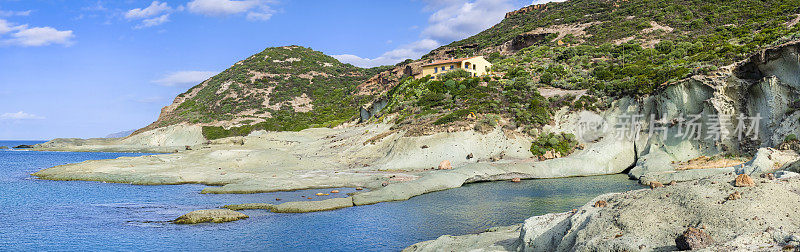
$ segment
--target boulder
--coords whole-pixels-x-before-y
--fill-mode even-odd
[[[32,145],[17,145],[19,146],[15,146],[14,149],[29,149],[35,147]]]
[[[749,175],[745,174],[741,174],[736,177],[734,185],[737,187],[751,187],[755,186],[755,182],[753,180]]]
[[[451,162],[448,160],[445,160],[441,161],[438,167],[439,170],[448,170],[452,169]]]
[[[595,202],[594,207],[598,207],[600,208],[607,207],[608,203],[607,202],[603,200],[600,200]]]
[[[547,160],[556,158],[554,152],[552,151],[546,151],[544,155],[541,157],[546,160]]]
[[[341,191],[337,190],[333,190],[329,193],[338,193]]]
[[[714,241],[704,230],[690,227],[684,231],[682,235],[675,239],[676,245],[680,250],[692,250],[701,249],[705,248],[714,243]]]
[[[521,182],[521,178],[517,177],[513,178],[512,178],[511,182],[513,182],[517,183]]]
[[[193,224],[209,222],[218,223],[234,221],[242,219],[248,218],[248,216],[242,213],[227,209],[211,209],[207,210],[199,210],[188,213],[179,217],[172,222],[178,224]]]
[[[656,181],[652,181],[649,183],[649,187],[652,189],[659,188],[661,188],[665,186],[661,183]]]
[[[737,191],[735,191],[735,192],[729,195],[726,199],[729,200],[734,200],[741,199],[741,193]]]

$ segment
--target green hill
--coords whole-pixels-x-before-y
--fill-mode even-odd
[[[509,16],[497,25],[469,38],[455,42],[433,51],[427,58],[444,52],[457,56],[487,53],[497,66],[497,70],[516,74],[523,69],[539,83],[567,88],[590,88],[598,94],[611,95],[638,95],[651,93],[660,85],[696,74],[703,74],[742,59],[761,48],[798,38],[800,26],[796,25],[799,19],[800,0],[754,0],[732,1],[680,0],[633,0],[625,1],[572,0],[564,2],[531,6]],[[510,57],[501,57],[510,53]]]
[[[358,85],[379,72],[381,68],[365,69],[342,63],[335,59],[320,52],[298,46],[268,48],[235,64],[230,68],[195,86],[177,97],[172,105],[163,109],[159,120],[141,131],[181,123],[199,124],[204,125],[203,132],[207,139],[213,139],[236,135],[243,135],[258,129],[278,131],[296,131],[311,127],[318,127],[336,125],[356,117],[360,106],[371,99],[372,95],[357,95]]]

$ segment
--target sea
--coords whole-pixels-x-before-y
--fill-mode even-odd
[[[109,153],[45,152],[12,149],[0,151],[0,226],[0,250],[9,251],[224,251],[398,251],[417,242],[435,239],[443,235],[462,235],[482,232],[489,228],[517,224],[532,216],[567,211],[581,206],[600,194],[638,189],[643,187],[623,175],[531,180],[515,183],[504,181],[468,184],[463,187],[421,195],[406,201],[389,202],[322,212],[292,214],[253,210],[241,211],[251,218],[233,222],[213,224],[179,225],[168,222],[181,215],[194,210],[218,208],[227,204],[271,202],[278,198],[288,201],[331,189],[251,194],[200,194],[205,185],[171,185],[149,186],[79,181],[51,181],[37,179],[29,174],[54,166],[91,160],[108,159],[126,156],[151,155],[140,153]],[[43,141],[0,141],[0,147],[39,143]],[[338,188],[346,193],[353,188]]]

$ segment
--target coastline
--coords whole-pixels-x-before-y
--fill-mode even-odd
[[[608,249],[631,251],[678,250],[676,241],[687,228],[697,228],[715,241],[703,248],[713,251],[781,250],[800,246],[800,210],[800,178],[797,174],[776,178],[754,178],[755,184],[751,187],[736,187],[733,182],[737,175],[730,173],[653,189],[643,189],[620,193],[612,193],[599,196],[579,208],[569,212],[549,214],[531,217],[522,224],[490,229],[486,232],[461,236],[442,236],[437,239],[418,243],[410,246],[402,251],[438,251],[442,249],[464,251],[593,251]],[[734,198],[729,197],[735,192],[742,196]]]

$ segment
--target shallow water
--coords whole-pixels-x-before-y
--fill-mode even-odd
[[[199,195],[202,185],[144,186],[75,181],[48,181],[35,179],[28,174],[52,166],[89,160],[144,155],[125,153],[96,153],[0,151],[0,218],[5,222],[0,227],[0,250],[213,250],[282,251],[396,251],[417,242],[434,239],[445,234],[459,235],[479,232],[491,227],[517,224],[534,215],[566,211],[581,206],[599,194],[642,188],[623,175],[523,181],[519,183],[499,182],[470,184],[460,188],[426,194],[404,201],[354,207],[325,212],[297,214],[280,214],[257,210],[242,211],[252,217],[241,221],[218,224],[176,225],[165,222],[193,210],[215,208],[227,204],[262,202],[275,202],[275,198],[282,198],[281,202],[300,200],[302,195],[317,198],[314,193],[331,191],[321,190],[239,195]],[[0,141],[0,146],[37,143]],[[343,196],[354,189],[341,188],[342,193],[325,197]]]

